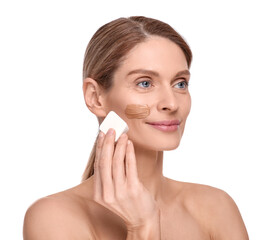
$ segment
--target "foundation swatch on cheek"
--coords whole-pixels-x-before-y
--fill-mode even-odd
[[[128,104],[125,110],[125,115],[126,113],[127,118],[132,119],[139,119],[146,118],[150,113],[150,107],[149,109],[148,105],[134,104]]]

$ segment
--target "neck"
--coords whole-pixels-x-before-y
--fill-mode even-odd
[[[136,145],[134,145],[138,174],[139,180],[154,197],[155,200],[161,199],[163,195],[162,196],[163,190],[162,192],[164,182],[163,169],[163,151],[158,151],[146,149]]]

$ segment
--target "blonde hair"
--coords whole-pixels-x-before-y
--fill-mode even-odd
[[[189,68],[192,60],[192,53],[186,41],[169,25],[161,21],[154,19],[141,16],[135,16],[127,18],[119,18],[104,25],[97,30],[89,42],[85,54],[83,68],[83,80],[88,77],[93,78],[106,92],[112,87],[113,75],[121,63],[125,55],[136,45],[146,40],[149,36],[154,35],[160,36],[168,39],[172,41],[180,47],[185,55]],[[94,174],[94,164],[96,153],[96,146],[98,134],[89,157],[88,162],[82,177],[82,181],[86,180]]]

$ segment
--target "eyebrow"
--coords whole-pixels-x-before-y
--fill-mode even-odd
[[[186,75],[190,76],[190,71],[186,69],[187,70],[179,71],[175,76],[175,78],[181,76],[182,75]]]
[[[143,74],[152,75],[158,77],[159,77],[159,73],[151,70],[141,69],[135,69],[137,70],[133,70],[128,73],[127,76],[134,74],[140,73]],[[190,75],[189,69],[188,71],[187,69],[185,70],[180,71],[174,76],[175,78],[180,76],[183,75]]]

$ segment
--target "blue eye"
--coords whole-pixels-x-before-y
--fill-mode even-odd
[[[141,86],[142,85],[143,88],[147,88],[149,84],[150,85],[151,84],[150,81],[142,81],[142,82],[140,82],[136,85]],[[142,84],[140,85],[140,84]],[[145,84],[144,84],[145,83]]]
[[[150,87],[151,87],[151,81],[147,81],[149,80],[145,81],[144,81],[137,83],[137,86],[141,86],[139,87],[146,89]],[[178,82],[176,85],[180,86],[175,88],[183,89],[184,90],[185,88],[186,90],[189,85],[190,84],[186,81],[180,81],[182,82]]]
[[[186,89],[188,87],[189,83],[187,81],[183,81],[178,83],[175,85],[183,86],[178,88],[182,89]]]

